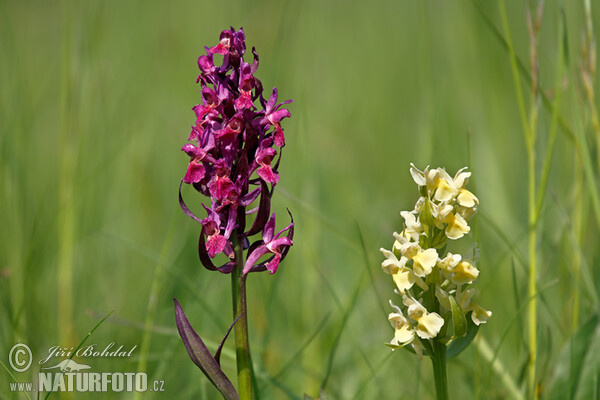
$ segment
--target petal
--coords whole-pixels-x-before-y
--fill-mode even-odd
[[[261,179],[268,183],[276,184],[278,182],[279,178],[278,174],[272,170],[271,166],[269,165],[262,165],[257,171],[257,173]]]
[[[209,237],[206,242],[206,247],[209,257],[214,258],[218,254],[220,254],[223,250],[227,241],[225,237],[219,234],[216,234]]]
[[[418,336],[423,339],[430,339],[436,337],[440,330],[444,324],[444,320],[438,313],[432,312],[434,313],[428,313],[424,315],[417,321],[418,323],[416,330]]]
[[[390,343],[394,345],[404,345],[412,342],[415,336],[415,332],[413,328],[408,324],[404,324],[404,325],[397,329],[395,329],[394,337]]]
[[[492,312],[488,310],[486,310],[482,307],[479,305],[475,303],[471,303],[472,307],[472,312],[471,317],[473,322],[477,325],[479,325],[487,322],[488,319],[492,316]]]
[[[281,147],[285,146],[285,137],[282,129],[279,124],[277,124],[274,136],[274,144],[279,147],[281,148]]]
[[[452,282],[456,284],[468,284],[473,282],[477,278],[479,274],[479,270],[469,261],[463,259],[452,271],[454,274],[452,278]]]
[[[283,118],[290,117],[291,115],[288,109],[282,108],[270,114],[269,120],[273,123],[277,123],[281,121]]]
[[[272,260],[268,261],[265,265],[270,274],[274,274],[277,270],[279,264],[281,260],[281,255],[276,253]]]
[[[430,274],[438,259],[438,255],[436,250],[434,248],[419,252],[416,256],[413,257],[414,264],[413,267],[414,273],[418,276],[422,277],[426,276]]]
[[[269,253],[269,251],[265,245],[260,245],[262,246],[257,247],[253,252],[249,254],[243,269],[243,274],[247,274],[252,268],[257,261],[264,255],[268,253]]]
[[[268,243],[273,240],[275,227],[275,213],[273,213],[264,227],[262,236],[265,243]]]
[[[454,186],[453,182],[446,179],[440,179],[438,183],[436,191],[434,197],[435,200],[443,202],[447,202],[453,199],[458,193],[458,189]]]
[[[414,285],[416,278],[413,272],[406,268],[402,268],[392,275],[392,277],[399,291],[403,293]]]
[[[425,173],[416,168],[413,163],[409,164],[411,165],[410,172],[413,179],[418,186],[425,186],[426,184]]]
[[[201,181],[204,177],[206,172],[205,167],[200,163],[195,162],[197,161],[191,161],[188,166],[185,177],[183,179],[184,183],[192,184]]]
[[[464,218],[459,214],[455,214],[451,220],[448,224],[445,231],[446,236],[450,239],[454,240],[458,239],[462,237],[470,231],[470,228]]]
[[[479,204],[479,202],[476,196],[474,195],[469,191],[465,189],[460,189],[459,192],[457,199],[458,204],[465,207],[471,208]]]
[[[278,91],[276,87],[274,87],[271,95],[269,98],[265,107],[265,113],[270,114],[275,107],[278,97]]]
[[[458,171],[453,179],[453,182],[456,188],[462,188],[468,183],[468,179],[471,175],[471,172],[464,171],[468,168],[466,166]]]

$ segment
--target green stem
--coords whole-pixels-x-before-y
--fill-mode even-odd
[[[250,349],[249,344],[246,293],[246,281],[247,275],[243,275],[243,267],[244,263],[243,256],[243,250],[236,231],[234,231],[232,235],[234,242],[234,248],[236,263],[236,268],[231,272],[232,283],[233,318],[241,317],[235,325],[234,330],[238,378],[238,392],[240,400],[253,400],[253,389],[252,385]]]
[[[434,376],[436,393],[436,398],[439,400],[449,400],[446,367],[446,346],[442,343],[434,339],[433,344],[433,353],[431,357],[434,372]]]
[[[531,148],[528,155],[529,167],[529,257],[529,272],[528,293],[530,298],[532,299],[529,308],[529,387],[534,399],[538,399],[538,393],[536,389],[537,339],[537,298],[536,294],[537,266],[536,248],[537,238],[537,228],[536,224],[537,218],[535,214],[536,210],[535,191],[536,186],[535,181],[535,153]]]

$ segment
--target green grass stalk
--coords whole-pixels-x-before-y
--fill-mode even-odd
[[[156,312],[160,291],[162,286],[165,269],[165,262],[168,251],[171,246],[174,233],[174,225],[175,218],[172,218],[161,250],[160,259],[155,268],[154,275],[150,291],[144,325],[144,331],[140,347],[140,357],[138,364],[137,371],[146,372],[152,334],[152,328],[155,320]],[[138,400],[142,398],[142,392],[135,391],[134,400]]]
[[[253,400],[252,371],[249,342],[246,293],[246,281],[247,275],[242,275],[244,265],[243,250],[236,230],[232,235],[234,239],[234,248],[236,263],[235,267],[231,274],[232,290],[233,316],[234,320],[240,316],[240,318],[234,327],[238,381],[238,392],[240,400]]]
[[[76,159],[73,126],[73,122],[70,69],[72,60],[70,40],[72,36],[70,27],[71,15],[71,3],[67,0],[63,0],[62,5],[63,9],[62,66],[60,109],[60,132],[59,137],[60,147],[62,151],[59,178],[59,207],[60,211],[58,219],[58,241],[57,292],[59,332],[60,341],[66,345],[72,343],[74,337],[73,316],[73,267],[75,228],[74,175]]]
[[[536,289],[537,267],[537,254],[536,250],[537,236],[536,199],[535,154],[535,149],[537,117],[535,102],[537,88],[535,84],[536,78],[532,78],[533,95],[531,113],[529,121],[527,115],[518,66],[507,16],[504,0],[499,0],[501,17],[506,39],[517,98],[527,148],[528,168],[528,202],[529,224],[529,260],[528,283],[528,293],[531,300],[528,316],[529,330],[528,384],[530,393],[535,400],[539,397],[536,388],[537,340],[537,306]]]

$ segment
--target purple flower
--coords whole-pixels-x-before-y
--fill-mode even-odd
[[[248,273],[254,268],[259,269],[265,267],[271,274],[275,273],[281,260],[285,257],[287,250],[293,244],[292,240],[293,236],[293,222],[274,236],[275,224],[275,214],[273,214],[265,226],[262,234],[263,240],[249,255],[246,261],[243,272]],[[264,263],[256,265],[258,260],[267,253],[273,253],[272,257]],[[288,236],[282,237],[280,236],[288,230]]]
[[[252,48],[252,63],[243,61],[246,48],[244,31],[231,28],[221,33],[219,43],[212,47],[205,47],[206,53],[198,58],[199,75],[196,82],[200,84],[201,103],[193,107],[196,119],[187,143],[181,148],[190,158],[183,182],[192,185],[199,193],[210,198],[210,207],[205,207],[207,214],[206,218],[197,218],[183,202],[180,186],[180,204],[185,213],[202,225],[198,250],[201,262],[208,269],[230,274],[237,261],[233,249],[236,242],[241,243],[248,256],[242,273],[266,270],[274,273],[292,244],[293,223],[275,235],[275,213],[269,218],[271,197],[275,186],[279,181],[278,167],[281,160],[281,148],[286,144],[281,122],[291,114],[283,105],[291,103],[291,99],[278,104],[278,92],[275,87],[268,99],[264,99],[262,82],[254,75],[260,63],[256,50]],[[217,268],[211,260],[219,254],[225,254],[230,260]],[[220,67],[214,64],[214,54],[223,55]],[[260,232],[263,239],[252,239]],[[259,262],[262,256],[268,256],[267,260]]]
[[[265,115],[261,121],[264,124],[273,126],[275,127],[274,142],[276,146],[283,147],[285,143],[283,131],[280,125],[280,122],[283,118],[292,116],[287,109],[279,109],[282,105],[290,103],[292,100],[285,101],[275,106],[277,102],[278,96],[277,88],[273,88],[273,92],[265,106]]]

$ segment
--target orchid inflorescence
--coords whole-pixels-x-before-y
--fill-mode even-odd
[[[403,347],[410,344],[420,358],[424,349],[431,349],[426,339],[442,340],[446,345],[467,334],[466,316],[470,313],[471,325],[477,326],[487,321],[491,313],[472,300],[475,293],[473,285],[479,274],[476,264],[477,253],[474,249],[470,257],[449,253],[442,257],[449,240],[458,240],[470,231],[469,222],[476,212],[479,201],[466,187],[471,173],[464,168],[459,170],[453,178],[443,168],[419,170],[411,163],[410,173],[419,187],[420,196],[413,210],[401,212],[406,228],[400,233],[393,233],[395,240],[391,251],[382,248],[381,251],[386,258],[382,263],[383,272],[391,275],[396,286],[395,292],[401,296],[404,309],[389,301],[395,311],[387,317],[395,330],[394,337],[389,345],[393,348]],[[451,333],[450,324],[454,329]]]
[[[275,235],[275,213],[269,217],[271,197],[274,187],[279,182],[278,168],[285,142],[281,121],[291,115],[283,106],[292,100],[277,104],[278,92],[274,87],[268,99],[264,99],[262,83],[254,75],[258,67],[259,59],[256,50],[252,48],[253,60],[250,64],[243,60],[246,49],[244,31],[232,29],[222,31],[219,43],[213,47],[206,47],[206,55],[199,56],[198,63],[200,71],[197,81],[201,86],[202,103],[192,107],[197,117],[188,140],[192,142],[183,146],[182,150],[191,157],[183,182],[190,184],[200,193],[211,198],[210,206],[203,205],[207,213],[204,219],[197,218],[182,201],[180,184],[180,205],[187,214],[202,225],[199,242],[199,257],[205,268],[231,274],[236,264],[233,239],[240,241],[243,249],[249,251],[242,273],[267,270],[274,273],[292,245],[293,231],[293,222]],[[215,266],[212,259],[223,252],[230,260],[219,267]],[[256,215],[252,224],[247,230],[246,217],[252,214]],[[250,244],[249,238],[262,232],[262,239]],[[215,55],[223,56],[220,67],[214,64]],[[258,199],[258,206],[248,209]],[[264,262],[259,260],[265,255],[269,256]],[[235,230],[238,238],[232,238]]]
[[[292,100],[278,103],[278,93],[275,87],[268,98],[264,99],[262,82],[254,76],[260,61],[256,50],[252,48],[253,60],[250,64],[244,61],[246,49],[244,31],[232,28],[221,32],[219,43],[213,47],[206,47],[206,54],[198,58],[199,75],[196,82],[201,84],[201,103],[192,108],[197,118],[186,143],[181,149],[191,158],[179,188],[179,203],[184,212],[201,225],[198,249],[199,259],[206,269],[230,275],[232,282],[232,300],[234,321],[214,354],[210,352],[187,318],[179,302],[174,299],[177,328],[191,359],[227,400],[249,400],[253,398],[253,384],[249,341],[246,285],[248,273],[268,270],[271,274],[275,273],[292,245],[294,229],[293,219],[287,227],[275,234],[275,213],[271,214],[271,197],[279,178],[278,169],[285,143],[285,137],[281,123],[284,118],[290,117],[290,112],[283,106]],[[220,366],[220,354],[226,339],[233,328],[235,338],[238,386],[237,391]],[[185,204],[181,191],[183,183],[190,184],[199,192],[210,199],[210,205],[203,204],[207,217],[199,218]],[[218,267],[212,261],[221,253],[229,259]],[[220,66],[215,65],[215,57],[223,57]],[[253,219],[247,223],[248,217],[253,215]]]

